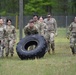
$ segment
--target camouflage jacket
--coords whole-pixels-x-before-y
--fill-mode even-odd
[[[3,26],[1,24],[0,26],[0,40],[5,38],[5,30]]]
[[[38,29],[34,24],[33,28],[30,28],[29,24],[24,27],[24,31],[25,35],[37,34],[38,34]]]
[[[53,18],[52,17],[49,21],[46,17],[46,19],[44,19],[44,23],[45,22],[47,26],[47,30],[49,31],[53,31],[56,32],[57,30],[57,23],[55,19]]]
[[[47,32],[47,27],[46,23],[42,22],[40,22],[39,27],[39,32],[42,36],[43,35]]]
[[[5,37],[9,39],[9,40],[13,39],[14,41],[16,38],[16,30],[14,26],[12,25],[8,26],[7,24],[5,31]]]
[[[69,27],[69,31],[72,32],[76,32],[76,23],[74,22],[72,22]]]
[[[40,26],[40,22],[38,21],[33,23],[35,24],[33,25],[37,26],[38,30]]]

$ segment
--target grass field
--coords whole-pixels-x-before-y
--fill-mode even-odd
[[[73,56],[69,47],[69,41],[70,40],[66,39],[66,29],[64,28],[59,28],[58,31],[58,36],[55,38],[56,46],[55,54],[53,55],[54,54],[49,55],[47,52],[44,57],[40,59],[30,60],[20,60],[20,59],[17,55],[15,50],[15,54],[14,57],[10,57],[10,55],[7,59],[5,56],[2,60],[2,58],[0,58],[0,75],[76,75],[76,56]],[[17,35],[18,37],[18,34]],[[17,40],[18,42],[18,39]]]

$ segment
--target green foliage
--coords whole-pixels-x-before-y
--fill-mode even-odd
[[[5,16],[7,14],[6,11],[2,11],[1,13],[0,11],[0,15]]]
[[[40,14],[45,13],[45,10],[42,10],[42,0],[30,0],[26,5],[25,3],[24,13],[27,14],[31,14],[36,13]]]
[[[54,6],[56,6],[58,5],[54,3],[58,1],[54,0],[30,0],[26,5],[25,3],[24,12],[26,14],[31,14],[36,13],[41,14],[45,14],[49,12],[52,13],[52,10]]]
[[[18,6],[19,8],[18,4],[18,0],[1,0],[0,3],[0,11],[2,14],[2,15],[6,15],[10,14],[8,15],[14,14],[15,16],[15,13],[18,13]],[[3,13],[3,12],[7,12],[4,14]]]
[[[38,13],[39,15],[43,15],[49,13],[49,12],[55,14],[65,14],[66,16],[66,14],[70,15],[71,14],[75,14],[76,12],[76,0],[23,0],[23,6],[24,12],[23,10],[25,16],[26,15],[32,15],[34,13]],[[0,14],[4,15],[8,14],[7,15],[15,14],[13,15],[19,14],[19,0],[1,0],[0,3]]]

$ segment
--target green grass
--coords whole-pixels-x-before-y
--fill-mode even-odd
[[[0,75],[76,75],[76,56],[73,56],[69,47],[69,41],[70,40],[66,39],[66,29],[64,28],[59,28],[58,31],[58,36],[55,38],[56,46],[55,54],[53,55],[54,54],[49,55],[47,52],[44,57],[40,59],[30,60],[20,60],[20,59],[17,55],[15,50],[15,54],[14,57],[11,58],[10,55],[7,59],[5,56],[2,60],[2,58],[0,58]],[[17,41],[19,40],[17,37]],[[18,33],[17,36],[19,35]]]

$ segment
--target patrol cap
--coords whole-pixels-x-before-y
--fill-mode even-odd
[[[48,13],[47,17],[51,17],[50,13],[49,15]]]
[[[33,19],[32,19],[28,21],[30,22],[28,23],[34,23]]]

